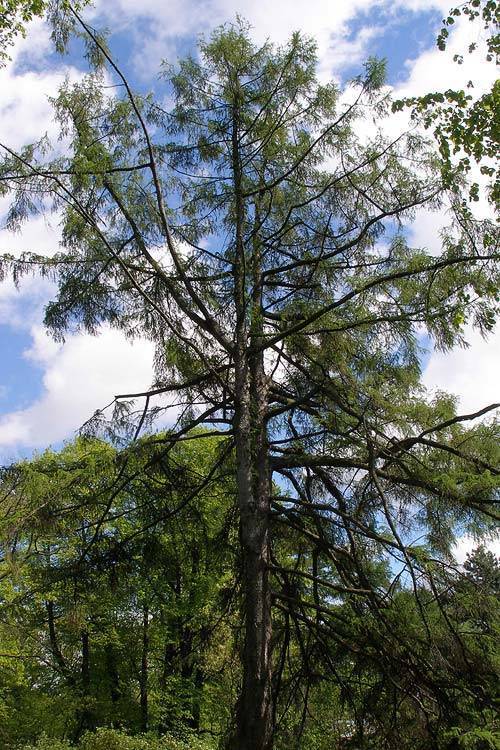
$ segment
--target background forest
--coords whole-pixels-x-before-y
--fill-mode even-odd
[[[232,472],[221,470],[191,503],[192,496],[220,447],[219,439],[204,440],[203,454],[196,440],[184,442],[164,458],[155,439],[135,445],[124,476],[122,456],[106,442],[84,439],[4,472],[3,493],[9,488],[4,533],[15,531],[4,565],[2,588],[2,668],[0,725],[3,748],[31,747],[36,737],[35,748],[63,750],[76,740],[84,750],[166,750],[216,748],[227,730],[240,679],[241,619],[239,614],[237,526]],[[273,551],[281,576],[282,597],[300,597],[300,606],[288,612],[276,599],[275,644],[277,668],[275,673],[277,748],[429,747],[429,730],[435,735],[436,747],[495,748],[500,566],[494,555],[479,546],[461,569],[434,561],[433,590],[422,583],[414,593],[374,547],[368,570],[372,587],[390,597],[383,615],[390,628],[386,631],[367,605],[335,589],[335,566],[321,562],[322,587],[307,577],[313,553],[300,533],[278,526]],[[435,690],[441,699],[439,716],[427,716],[421,705]],[[310,606],[319,632],[308,628]],[[103,506],[108,510],[105,522],[101,522]]]
[[[5,226],[20,233],[33,217],[54,215],[62,233],[57,253],[3,253],[0,276],[17,284],[33,275],[51,283],[52,300],[46,306],[44,324],[57,341],[81,331],[96,335],[107,326],[155,347],[154,375],[149,389],[115,395],[83,425],[78,438],[2,467],[0,481],[0,745],[7,750],[289,750],[493,750],[500,747],[498,716],[499,559],[486,548],[498,522],[498,403],[487,403],[472,413],[461,413],[453,395],[426,392],[422,384],[423,340],[445,353],[463,342],[467,326],[488,336],[498,313],[498,85],[475,97],[474,84],[394,101],[386,81],[386,62],[373,56],[344,86],[319,74],[316,42],[298,31],[283,45],[257,44],[241,18],[202,37],[194,54],[161,65],[162,97],[135,90],[111,50],[113,41],[87,19],[87,3],[0,1],[0,36],[4,64],[15,41],[34,17],[47,18],[57,53],[84,56],[88,70],[77,79],[66,78],[51,101],[56,133],[18,149],[0,142],[0,197],[6,201]],[[469,0],[445,17],[436,44],[445,51],[451,27],[463,17],[477,29],[488,66],[498,62],[500,9],[494,1]],[[439,251],[413,245],[410,227],[421,211],[446,212],[448,226],[440,231]],[[455,538],[472,534],[478,544],[462,566],[453,556]]]

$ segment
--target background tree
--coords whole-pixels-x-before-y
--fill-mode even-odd
[[[79,440],[56,454],[49,452],[6,473],[1,486],[5,504],[9,505],[10,526],[2,530],[7,554],[2,564],[1,624],[4,700],[0,714],[0,733],[6,750],[38,737],[42,729],[54,744],[59,737],[80,738],[79,748],[137,748],[119,729],[135,733],[150,728],[149,739],[138,737],[138,750],[153,750],[157,730],[169,749],[174,736],[195,742],[194,728],[208,749],[225,728],[236,668],[234,654],[239,642],[231,553],[235,541],[230,480],[221,476],[192,503],[171,514],[186,495],[171,485],[199,479],[207,455],[197,455],[195,441],[158,462],[157,437],[138,443],[124,473],[123,457],[103,442]],[[420,578],[417,593],[404,580],[404,569],[395,577],[383,556],[373,548],[364,568],[376,590],[390,590],[382,617],[358,598],[339,592],[336,568],[302,534],[282,525],[274,533],[274,571],[281,589],[275,605],[273,692],[275,696],[273,723],[276,747],[321,750],[328,748],[454,748],[459,741],[476,749],[495,746],[496,661],[498,650],[497,560],[480,546],[460,570],[434,559],[432,578]],[[96,520],[100,526],[97,540],[82,554],[82,537],[96,530]],[[85,736],[85,729],[112,725],[117,732]],[[95,512],[102,503],[109,507],[104,523]],[[115,471],[122,472],[122,486],[117,492]]]
[[[45,17],[52,25],[52,38],[58,51],[64,51],[70,32],[75,33],[73,18],[70,12],[70,7],[80,9],[89,3],[89,0],[81,0],[71,4],[65,0],[0,0],[0,67],[9,60],[8,49],[14,42],[19,35],[25,37],[27,32],[25,27],[36,18]]]
[[[500,84],[498,78],[490,90],[478,97],[473,96],[474,86],[481,82],[468,81],[460,90],[449,89],[444,92],[432,92],[420,97],[411,97],[393,103],[393,109],[398,112],[405,106],[413,107],[412,118],[428,129],[432,128],[441,154],[443,179],[446,185],[458,184],[465,177],[473,176],[469,189],[470,200],[477,201],[481,198],[477,170],[488,179],[487,197],[496,208],[499,204],[500,188],[497,161],[500,127]],[[470,0],[450,9],[437,38],[437,46],[443,52],[447,49],[450,30],[460,17],[467,18],[478,32],[477,39],[468,46],[467,54],[474,53],[479,46],[484,46],[486,62],[498,66],[500,49],[500,7],[495,0]],[[464,54],[456,53],[453,60],[460,65],[464,62]]]
[[[20,689],[11,691],[6,723],[0,718],[6,748],[21,740],[34,740],[42,729],[50,736],[79,739],[86,730],[109,724],[135,731],[158,728],[177,734],[200,726],[205,675],[211,673],[207,658],[208,644],[219,639],[213,628],[225,610],[218,602],[219,590],[230,587],[231,523],[228,482],[218,476],[207,482],[204,470],[210,450],[217,450],[216,443],[205,441],[204,454],[194,457],[189,445],[178,444],[170,457],[157,454],[154,443],[142,442],[125,461],[111,446],[100,441],[77,440],[57,454],[50,452],[8,470],[2,481],[4,558],[2,562],[2,649],[10,644],[5,657],[14,682],[20,679]],[[185,504],[186,496],[201,479],[206,487],[198,495],[196,508]]]

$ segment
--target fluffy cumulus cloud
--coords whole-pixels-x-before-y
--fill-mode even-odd
[[[38,20],[29,25],[27,37],[18,40],[12,52],[12,61],[0,71],[0,156],[5,154],[4,145],[16,151],[26,145],[37,141],[45,134],[55,142],[58,134],[49,97],[55,95],[65,78],[76,79],[80,74],[74,67],[63,63],[56,66],[44,65],[44,61],[51,48],[50,35],[47,26]],[[52,287],[47,281],[31,278],[22,281],[18,290],[8,279],[0,285],[0,324],[26,328],[39,321],[43,307],[49,296]],[[46,255],[53,255],[59,248],[58,216],[38,216],[25,223],[21,232],[12,233],[4,228],[9,202],[5,197],[0,200],[0,254],[8,253],[18,257],[24,250]]]
[[[0,101],[0,143],[16,149],[38,140],[42,136],[57,137],[58,130],[53,120],[49,97],[54,95],[66,77],[73,79],[80,74],[73,66],[61,62],[56,66],[47,66],[42,63],[51,49],[49,30],[46,25],[39,20],[29,24],[27,38],[19,39],[11,53],[12,61],[5,67],[0,70],[0,86],[2,93]]]
[[[152,377],[153,350],[151,343],[144,341],[127,342],[119,331],[103,329],[99,336],[77,335],[69,337],[64,345],[55,344],[40,327],[32,329],[33,346],[23,355],[43,370],[43,392],[40,398],[25,409],[9,413],[0,418],[0,451],[6,456],[20,446],[43,447],[72,435],[95,411],[104,407],[114,395],[144,389],[150,386]]]
[[[373,2],[366,0],[313,0],[306,5],[298,0],[275,0],[271,4],[266,0],[210,0],[203,2],[191,0],[165,3],[160,0],[146,0],[139,4],[132,0],[113,0],[104,2],[97,5],[97,14],[114,23],[116,19],[137,37],[136,25],[138,21],[148,23],[152,39],[148,38],[148,45],[153,42],[155,52],[159,52],[159,59],[174,51],[173,43],[208,30],[240,16],[251,24],[255,38],[261,42],[269,38],[278,43],[283,42],[297,29],[317,39],[322,71],[328,67],[330,74],[333,63],[342,64],[349,59],[350,63],[361,60],[368,38],[374,33],[372,28],[364,29],[357,40],[348,43],[348,22],[358,13],[373,7]],[[162,44],[166,49],[162,55]],[[149,57],[148,48],[144,53]]]
[[[460,412],[469,414],[478,411],[486,406],[500,402],[500,395],[498,386],[499,378],[498,366],[500,361],[500,330],[495,332],[485,339],[476,331],[468,329],[465,336],[470,346],[463,348],[458,347],[447,353],[437,352],[433,353],[425,370],[423,380],[425,385],[431,390],[441,390],[456,394],[459,398],[459,408]]]
[[[448,9],[449,0],[336,0],[311,0],[306,4],[300,0],[275,0],[271,3],[267,0],[174,0],[168,3],[158,0],[148,0],[138,3],[133,0],[100,0],[95,7],[95,15],[114,27],[118,25],[133,38],[140,50],[135,59],[143,72],[145,59],[155,70],[163,57],[172,61],[184,40],[241,16],[251,25],[254,38],[261,43],[268,39],[282,44],[297,30],[314,38],[318,44],[320,76],[329,78],[340,73],[343,67],[361,64],[367,56],[371,39],[383,33],[385,27],[375,25],[369,20],[376,10],[381,10],[397,24],[398,13],[410,11],[416,13],[433,10],[443,13]],[[365,13],[365,23],[352,35],[352,20]],[[145,24],[148,31],[147,45],[141,32],[141,24]]]
[[[99,0],[89,17],[118,31],[132,41],[126,52],[135,66],[135,75],[152,78],[162,58],[174,59],[178,51],[192,43],[196,35],[241,14],[251,24],[255,38],[260,42],[268,38],[281,43],[296,29],[317,38],[321,76],[339,75],[345,67],[360,66],[386,31],[371,19],[374,11],[382,10],[387,23],[397,27],[401,11],[418,13],[434,11],[444,14],[452,0],[311,0],[307,4],[294,0],[173,0],[167,3],[162,0]],[[27,278],[18,292],[8,281],[0,286],[0,324],[29,334],[33,342],[24,357],[40,374],[41,386],[39,398],[22,410],[9,412],[9,395],[4,393],[0,403],[4,411],[0,421],[0,449],[4,456],[20,447],[40,447],[70,436],[95,410],[105,405],[117,391],[138,391],[152,383],[152,345],[143,341],[127,342],[118,331],[104,329],[100,336],[74,335],[63,346],[52,343],[42,331],[43,308],[54,289],[48,282]],[[18,42],[12,63],[0,72],[0,141],[16,149],[45,133],[55,137],[56,129],[48,100],[66,76],[76,78],[82,73],[63,61],[47,62],[50,42],[47,30],[41,23],[33,24],[27,40]],[[495,399],[495,376],[500,350],[500,335],[483,342],[475,332],[468,332],[470,348],[431,356],[424,374],[425,385],[458,393],[464,411],[472,411]],[[472,78],[481,89],[491,84],[490,73],[479,57],[468,59],[461,68],[450,62],[453,52],[465,48],[473,26],[461,21],[450,38],[450,56],[443,55],[431,46],[407,62],[394,93],[399,96],[461,84],[465,78]],[[59,235],[57,218],[38,217],[27,223],[22,233],[15,236],[0,229],[0,253],[28,250],[50,255],[58,249]],[[439,232],[447,213],[433,214],[421,212],[412,229],[412,242],[438,253]],[[405,127],[402,119],[393,118],[393,127]],[[0,221],[7,204],[0,202]],[[2,377],[0,365],[0,393],[2,397]]]
[[[444,353],[437,351],[432,352],[424,372],[424,384],[432,391],[440,390],[450,392],[459,397],[459,410],[470,414],[487,405],[500,401],[500,395],[498,387],[500,354],[500,332],[498,328],[485,339],[479,333],[469,327],[464,334],[468,346],[455,348],[450,352]],[[394,95],[398,97],[422,94],[432,89],[436,91],[463,87],[464,81],[473,80],[476,95],[488,90],[495,79],[494,66],[484,65],[484,41],[476,25],[462,18],[450,36],[447,55],[434,48],[427,49],[416,59],[406,61],[407,76],[395,90]],[[442,228],[450,222],[450,216],[444,207],[439,212],[420,211],[411,229],[410,238],[413,244],[436,254],[440,252],[440,236]],[[464,63],[460,66],[453,62],[453,54],[463,53],[472,42],[478,44],[478,51],[474,54],[464,56]],[[485,205],[480,205],[481,216],[489,216],[491,208]]]
[[[399,91],[400,95],[422,95],[430,90],[443,90],[463,87],[469,80],[473,81],[475,93],[486,90],[490,87],[496,78],[494,66],[485,64],[484,34],[478,31],[478,25],[470,22],[463,17],[458,20],[449,38],[445,55],[435,47],[423,51],[418,58],[407,60],[406,65],[408,75],[406,79],[401,85]],[[478,48],[474,54],[464,54],[471,43],[475,43]],[[453,58],[456,53],[464,55],[463,64],[457,65]]]
[[[43,315],[43,309],[53,290],[53,285],[46,279],[41,279],[34,276],[27,276],[21,280],[17,287],[9,278],[0,284],[0,325],[7,325],[17,328],[26,329],[37,323]],[[4,229],[0,231],[0,254],[8,253],[17,257],[23,252],[28,251],[47,256],[52,256],[59,248],[60,233],[58,229],[56,216],[50,217],[38,216],[27,222],[22,231],[14,233]],[[2,213],[0,201],[0,217]]]
[[[98,336],[79,335],[71,336],[64,345],[57,345],[47,337],[40,325],[44,307],[54,290],[50,282],[34,277],[26,277],[17,289],[10,280],[0,284],[0,325],[15,331],[29,331],[33,344],[23,355],[41,374],[41,396],[33,403],[20,411],[8,411],[8,391],[2,383],[2,369],[0,365],[0,393],[2,397],[0,423],[0,452],[4,460],[15,457],[17,449],[42,447],[70,436],[98,409],[107,404],[114,393],[142,390],[151,384],[153,353],[151,344],[145,341],[129,342],[119,332],[106,329]],[[21,40],[15,48],[12,62],[0,72],[0,86],[2,93],[0,104],[0,142],[16,150],[46,134],[53,139],[57,134],[48,97],[56,93],[58,87],[66,77],[76,78],[79,74],[74,68],[61,63],[55,68],[38,68],[37,64],[50,48],[47,29],[41,23],[34,23],[27,40]],[[19,256],[24,250],[51,256],[58,250],[60,234],[57,215],[36,217],[28,221],[18,233],[9,232],[0,225],[0,252]],[[9,203],[4,199],[0,204],[0,217],[5,216]],[[28,51],[34,70],[26,69]]]
[[[457,538],[452,550],[455,558],[459,565],[463,565],[468,555],[477,547],[479,543],[477,539],[470,535],[464,535]],[[498,557],[500,557],[500,537],[497,536],[492,538],[481,540],[481,543]]]

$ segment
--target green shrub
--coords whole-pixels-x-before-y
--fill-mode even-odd
[[[69,741],[56,739],[42,735],[34,745],[31,744],[19,746],[19,750],[75,750],[70,744]]]
[[[18,750],[214,750],[215,746],[212,741],[193,734],[185,739],[179,739],[168,735],[160,737],[151,734],[139,735],[132,735],[113,729],[103,727],[94,732],[89,732],[84,735],[76,747],[66,740],[59,740],[42,736],[35,745],[24,745]]]
[[[444,747],[448,747],[459,748],[459,750],[500,750],[500,733],[482,728],[474,728],[466,731],[459,728],[455,728],[445,733],[444,738]]]
[[[146,735],[131,735],[108,728],[100,728],[94,733],[87,733],[82,739],[79,746],[79,750],[210,750],[206,742],[195,735],[186,740],[182,740],[169,736],[158,737],[150,734]]]

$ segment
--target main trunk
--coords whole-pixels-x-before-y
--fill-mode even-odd
[[[113,706],[116,706],[121,697],[120,680],[117,663],[117,657],[114,645],[111,642],[105,645],[105,656],[106,670],[108,679],[109,691],[110,696]]]
[[[233,272],[236,333],[234,358],[235,372],[235,408],[233,424],[237,467],[237,489],[240,518],[240,532],[244,610],[244,637],[242,686],[237,705],[235,727],[228,744],[229,750],[269,750],[272,746],[271,636],[271,602],[269,582],[270,543],[269,524],[270,502],[270,479],[266,425],[268,386],[264,368],[263,345],[261,251],[257,231],[252,232],[253,240],[246,246],[245,233],[248,219],[243,187],[243,171],[240,147],[242,89],[236,73],[233,82],[232,143],[232,162],[234,197],[235,240]],[[258,226],[258,208],[255,204],[254,220]]]
[[[262,377],[254,371],[250,374],[248,386],[237,414],[236,426],[236,443],[238,498],[240,514],[240,533],[243,574],[244,624],[243,674],[242,687],[237,707],[235,731],[229,746],[232,750],[270,750],[272,743],[271,647],[271,607],[269,581],[270,539],[269,533],[270,483],[263,406],[265,402],[265,388]]]
[[[143,609],[142,638],[141,665],[140,676],[140,705],[141,731],[148,732],[149,717],[148,706],[148,668],[149,646],[149,608],[144,604]]]
[[[80,705],[77,714],[77,725],[74,740],[78,740],[85,731],[95,729],[95,718],[92,705],[91,686],[90,640],[89,632],[85,629],[81,631],[81,682]]]

